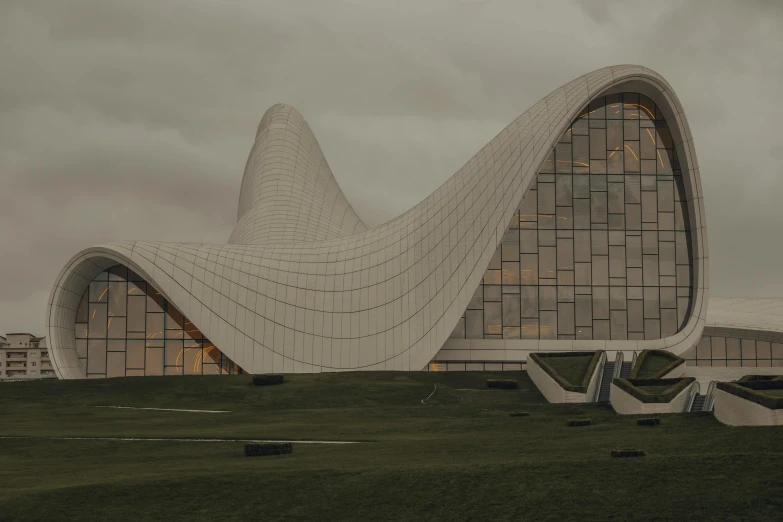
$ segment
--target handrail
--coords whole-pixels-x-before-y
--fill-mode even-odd
[[[639,354],[635,351],[633,351],[633,354],[631,364],[631,372],[635,366],[637,359],[637,355]]]
[[[598,380],[594,395],[591,402],[597,403],[600,395],[601,385],[602,387],[603,379],[604,369],[606,361],[606,351],[602,352],[598,363],[596,366],[596,370],[599,371]]]
[[[691,386],[690,396],[689,397],[685,404],[684,412],[690,412],[696,397],[700,391],[700,386],[699,382],[694,380]]]
[[[623,363],[624,359],[624,354],[622,351],[618,351],[615,360],[615,364],[612,379],[613,380],[620,377]]]
[[[712,411],[714,404],[714,395],[716,387],[718,381],[714,380],[710,382],[706,393],[705,400],[702,411]]]

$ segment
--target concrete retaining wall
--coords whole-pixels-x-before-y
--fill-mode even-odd
[[[698,384],[695,382],[683,390],[668,403],[645,403],[639,400],[612,383],[610,387],[610,402],[615,411],[619,414],[628,415],[669,413],[679,413],[684,411],[687,402],[690,397],[692,387]]]
[[[593,402],[604,363],[597,364],[587,389],[587,393],[580,393],[568,391],[561,387],[559,383],[537,364],[533,358],[528,358],[527,363],[527,369],[528,375],[544,396],[551,403],[580,403]]]
[[[783,425],[783,409],[773,410],[716,388],[714,398],[714,414],[717,420],[727,425],[734,426],[761,426],[770,425],[779,426]]]

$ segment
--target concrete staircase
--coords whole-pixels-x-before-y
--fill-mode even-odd
[[[612,379],[614,374],[615,362],[611,362],[607,361],[604,366],[603,371],[601,385],[599,393],[598,402],[609,402],[610,398],[610,387]]]
[[[703,407],[707,396],[699,393],[695,397],[691,406],[690,412],[698,412],[703,411]]]

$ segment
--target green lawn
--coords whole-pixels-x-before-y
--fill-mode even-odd
[[[580,386],[586,374],[594,355],[580,356],[556,356],[548,356],[543,359],[548,364],[564,379],[571,384],[575,386]]]
[[[672,363],[672,359],[653,352],[647,354],[639,371],[636,377],[638,379],[645,379],[654,378],[658,372],[667,366]]]
[[[636,520],[775,520],[783,508],[783,453],[780,427],[732,428],[719,424],[711,414],[662,415],[661,426],[637,428],[634,417],[616,415],[607,405],[547,405],[524,372],[496,373],[355,373],[289,376],[283,386],[251,387],[249,376],[136,378],[85,381],[10,383],[0,384],[0,436],[25,436],[30,438],[0,440],[0,520],[460,520]],[[223,437],[236,438],[363,440],[362,444],[334,446],[295,444],[293,455],[245,458],[241,442],[135,442],[46,439],[53,436]],[[231,410],[220,414],[104,409],[94,405]],[[485,390],[486,378],[516,378],[520,390]],[[645,450],[647,458],[611,459],[610,450],[633,447]],[[590,427],[568,428],[566,419],[592,418]],[[510,411],[529,411],[530,417],[509,418]],[[426,405],[420,402],[438,386]]]
[[[649,394],[654,395],[662,394],[667,390],[672,387],[672,384],[668,384],[664,385],[649,385],[637,386],[635,387]]]
[[[773,390],[759,390],[758,392],[771,397],[778,398],[783,398],[783,389],[775,389]]]

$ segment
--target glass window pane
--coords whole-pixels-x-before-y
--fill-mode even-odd
[[[163,312],[163,303],[164,299],[161,293],[150,285],[147,290],[147,312]]]
[[[591,223],[607,223],[607,194],[604,192],[591,192]]]
[[[520,280],[522,285],[538,285],[538,276],[539,272],[538,267],[538,254],[520,254]]]
[[[538,300],[538,286],[522,286],[520,290],[521,310],[521,316],[525,318],[538,318],[539,305]]]
[[[144,296],[128,295],[127,314],[127,327],[128,331],[143,332],[145,331],[145,309],[146,297]]]
[[[592,258],[592,281],[593,285],[605,286],[609,284],[608,263],[608,256],[594,256]]]
[[[184,348],[184,375],[198,375],[202,373],[202,350],[199,348]]]
[[[516,285],[520,284],[520,266],[519,262],[503,262],[502,267],[502,285]],[[514,259],[518,259],[519,254],[518,253]]]
[[[108,293],[108,281],[94,281],[90,283],[89,290],[89,302],[101,302],[105,303],[108,299],[107,293]]]
[[[539,310],[557,310],[557,290],[555,286],[538,286],[539,292]]]
[[[502,315],[501,302],[485,302],[484,309],[484,334],[502,334],[502,323],[501,319]]]
[[[575,333],[574,316],[574,303],[558,303],[558,317],[557,322],[559,334],[568,335],[572,335]]]
[[[557,339],[557,311],[543,311],[540,313],[539,326],[540,339]]]
[[[87,346],[88,350],[88,358],[87,373],[105,374],[107,359],[106,341],[101,339],[90,339]]]
[[[179,340],[167,340],[165,343],[165,366],[183,366],[184,362],[183,355],[184,348],[183,345],[183,341]]]
[[[606,140],[606,128],[590,128],[590,159],[605,159],[607,147]]]
[[[123,339],[127,337],[126,330],[126,317],[109,317],[108,322],[108,338],[119,339]]]
[[[107,333],[107,303],[91,303],[89,306],[89,329],[88,333],[90,338],[105,338]]]
[[[593,307],[593,319],[609,319],[609,287],[593,287],[592,291]]]
[[[503,294],[502,304],[503,324],[505,326],[520,326],[520,321],[521,313],[520,298],[520,294]]]
[[[570,173],[572,165],[571,152],[571,145],[564,143],[558,143],[555,148],[556,168],[556,173]]]
[[[126,341],[126,367],[132,369],[144,369],[145,348],[145,344],[143,340],[130,339]]]
[[[556,276],[556,247],[540,247],[539,252],[539,278],[549,278],[554,279]]]
[[[573,238],[557,239],[557,270],[574,270],[574,255]]]
[[[609,246],[609,277],[620,277],[622,278],[626,277],[625,246]]]
[[[182,313],[175,307],[169,302],[167,306],[166,319],[166,329],[184,329],[184,319]]]
[[[627,339],[627,321],[626,312],[623,310],[612,310],[610,313],[610,335],[612,340],[623,340]]]
[[[555,215],[555,183],[538,183],[538,214],[546,214]]]
[[[125,352],[107,352],[106,378],[121,377],[125,376]]]
[[[573,165],[575,166],[589,167],[589,161],[590,149],[588,136],[572,136],[573,156]]]
[[[458,321],[449,337],[451,339],[465,339],[465,318],[463,315]]]
[[[519,230],[515,229],[508,229],[502,238],[501,245],[502,254],[501,257],[501,261],[518,261],[518,257],[520,252]]]
[[[126,316],[127,283],[123,282],[110,282],[108,285],[108,312],[109,316]]]
[[[160,313],[148,313],[146,316],[146,335],[147,339],[163,339],[163,320],[164,314]]]
[[[466,337],[469,339],[479,339],[483,338],[483,310],[466,310]]]
[[[163,375],[163,371],[164,349],[157,347],[151,347],[146,349],[145,375],[150,376],[159,376]]]
[[[479,310],[483,308],[483,286],[479,285],[473,295],[468,305],[467,309],[479,309]]]

